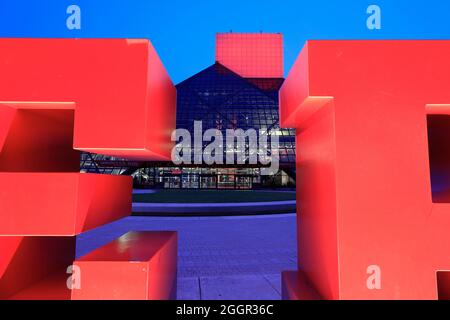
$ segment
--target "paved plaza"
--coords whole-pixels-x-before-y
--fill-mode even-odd
[[[281,288],[280,277],[281,270],[296,270],[296,214],[278,214],[274,215],[215,217],[141,217],[131,216],[90,231],[78,236],[77,245],[77,257],[81,256],[129,231],[162,230],[177,231],[179,236],[178,283],[178,299],[280,299]]]

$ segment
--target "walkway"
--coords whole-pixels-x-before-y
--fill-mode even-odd
[[[85,254],[91,250],[106,243],[131,230],[176,230],[179,234],[178,289],[178,299],[279,299],[281,290],[280,279],[280,271],[296,269],[296,219],[295,214],[278,214],[276,215],[246,216],[214,217],[129,217],[115,222],[80,235],[77,242],[77,257]]]

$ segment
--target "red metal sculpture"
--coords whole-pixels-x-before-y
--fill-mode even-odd
[[[134,233],[132,244],[127,243],[129,252],[145,252],[147,247],[157,251],[158,264],[148,262],[146,277],[141,277],[142,270],[133,270],[135,256],[126,257],[119,251],[102,251],[105,262],[94,267],[98,275],[125,272],[129,278],[138,281],[133,285],[148,293],[136,295],[130,293],[130,282],[108,282],[97,288],[99,277],[92,277],[92,264],[86,265],[86,277],[82,278],[85,260],[79,274],[79,285],[72,287],[67,280],[75,254],[75,235],[130,214],[131,210],[132,178],[128,176],[116,176],[79,173],[79,150],[143,160],[170,159],[170,134],[175,126],[175,89],[157,55],[148,40],[106,39],[0,39],[0,293],[0,299],[68,299],[72,297],[93,298],[97,297],[112,298],[164,299],[174,298],[176,275],[176,233],[167,233],[170,239],[161,242],[161,234]],[[115,293],[105,297],[104,291]],[[113,263],[121,258],[122,264]],[[121,246],[123,237],[117,240]]]
[[[449,296],[450,248],[450,174],[450,86],[450,41],[308,41],[281,89],[280,98],[281,125],[285,127],[297,127],[297,191],[299,274],[286,273],[283,278],[285,298],[310,298],[314,295],[296,292],[299,288],[311,288],[324,299],[442,299]]]

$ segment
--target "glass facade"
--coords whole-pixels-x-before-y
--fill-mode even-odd
[[[147,167],[145,168],[140,168],[132,174],[136,185],[143,187],[167,188],[182,189],[250,189],[261,184],[260,172],[259,168],[233,168],[191,167]]]
[[[188,129],[194,136],[194,121],[202,121],[203,132],[211,128],[220,130],[223,136],[226,137],[226,129],[240,129],[247,130],[252,128],[256,130],[272,131],[278,136],[279,144],[280,165],[295,165],[295,134],[294,129],[279,129],[278,100],[278,91],[284,79],[280,78],[258,79],[252,78],[248,79],[240,76],[216,62],[215,64],[177,85],[177,128]]]
[[[177,102],[176,127],[188,130],[194,137],[194,121],[202,121],[203,132],[209,129],[219,129],[225,138],[227,129],[247,129],[263,130],[277,135],[279,142],[280,170],[276,176],[266,176],[260,175],[260,165],[256,164],[232,165],[227,164],[210,166],[204,165],[183,165],[177,166],[171,162],[164,163],[136,162],[110,157],[86,153],[82,154],[81,168],[83,172],[91,172],[113,174],[132,174],[134,181],[135,187],[198,189],[247,189],[268,187],[291,186],[295,185],[295,129],[279,129],[278,92],[283,82],[284,78],[264,78],[258,77],[244,78],[221,64],[216,63],[177,85]],[[226,153],[224,149],[224,164],[226,159]],[[205,141],[203,147],[210,143]],[[195,149],[191,148],[192,156]]]
[[[124,174],[127,172],[130,167],[130,163],[124,159],[96,154],[84,152],[82,152],[80,158],[80,172],[89,173],[97,173],[117,175]]]

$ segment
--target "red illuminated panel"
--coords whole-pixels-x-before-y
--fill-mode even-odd
[[[80,289],[72,289],[72,299],[77,300],[94,299],[153,300],[176,299],[177,238],[176,232],[129,232],[112,242],[78,259],[74,264],[80,268],[81,278]]]
[[[75,251],[75,237],[10,237],[0,236],[0,299],[41,299],[45,298],[70,299],[70,290],[67,289],[66,282],[67,277],[66,270],[73,262]],[[42,290],[32,290],[38,283]]]
[[[281,34],[269,33],[218,33],[216,36],[216,61],[243,77],[254,78],[283,78],[283,43]]]
[[[131,211],[132,179],[130,176],[115,176],[95,174],[71,173],[0,173],[0,235],[75,235],[104,224],[129,215]]]
[[[73,141],[74,103],[37,103],[33,104],[27,103],[0,103],[0,171],[7,172],[25,172],[29,171],[40,172],[79,172],[80,155],[79,151],[73,149]]]
[[[446,274],[450,269],[450,196],[450,154],[447,150],[450,143],[450,123],[448,113],[450,102],[449,80],[450,68],[450,41],[308,41],[282,87],[280,95],[281,122],[284,127],[297,127],[297,193],[299,268],[323,299],[434,299],[447,297],[450,286]]]
[[[0,39],[0,102],[24,102],[39,103],[52,102],[71,103],[75,105],[75,120],[73,144],[75,149],[97,153],[144,160],[169,159],[171,146],[170,135],[175,126],[176,94],[175,89],[157,54],[148,40],[112,39]]]

